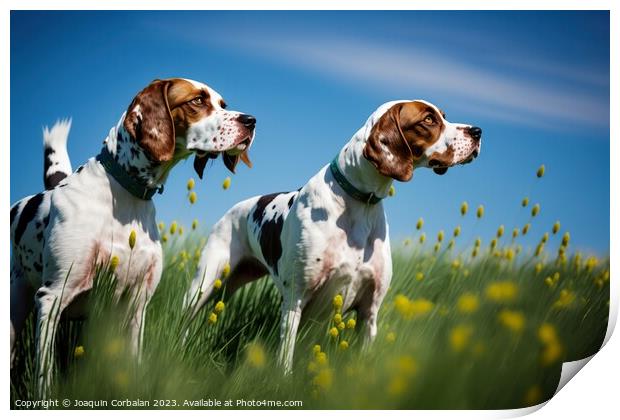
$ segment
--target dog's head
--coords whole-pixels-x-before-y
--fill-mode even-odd
[[[407,181],[411,179],[415,167],[430,167],[438,174],[444,174],[449,167],[470,162],[477,157],[480,151],[482,130],[472,125],[448,122],[443,112],[433,104],[420,100],[404,101],[388,102],[377,109],[366,122],[366,141],[363,151],[364,157],[371,162],[380,173],[400,181]]]
[[[226,110],[226,104],[221,95],[205,84],[187,79],[174,78],[163,80],[156,80],[138,93],[129,106],[123,123],[126,130],[144,150],[151,161],[160,163],[187,156],[192,153],[196,153],[194,167],[201,178],[208,159],[221,154],[227,168],[234,172],[239,159],[251,167],[247,153],[254,137],[256,120],[253,116],[235,111]]]

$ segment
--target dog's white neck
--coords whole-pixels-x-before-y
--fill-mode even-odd
[[[373,193],[375,196],[383,198],[387,196],[393,181],[393,179],[380,174],[372,164],[364,157],[363,152],[366,138],[369,133],[368,128],[364,125],[341,150],[338,157],[339,167],[348,181],[359,190],[365,193]]]
[[[146,187],[153,188],[158,188],[164,184],[172,167],[176,165],[183,157],[176,149],[174,156],[170,161],[161,163],[153,162],[139,144],[130,135],[126,130],[123,125],[125,114],[124,112],[117,125],[111,128],[107,137],[104,141],[105,146],[122,168],[135,179]],[[175,147],[179,146],[183,139],[178,139]]]

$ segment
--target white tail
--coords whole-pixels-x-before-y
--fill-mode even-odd
[[[56,122],[49,130],[47,126],[43,128],[44,151],[44,183],[46,189],[52,189],[62,180],[72,173],[72,169],[66,145],[72,121],[68,118]]]

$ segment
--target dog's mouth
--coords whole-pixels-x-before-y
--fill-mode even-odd
[[[248,156],[248,150],[251,144],[253,137],[252,133],[240,140],[234,147],[224,151],[206,151],[198,149],[188,149],[194,153],[195,153],[194,164],[194,168],[200,179],[203,179],[204,170],[209,159],[216,159],[220,154],[227,169],[234,173],[237,165],[240,160],[247,166],[251,168],[252,164]]]
[[[428,162],[428,166],[433,169],[434,172],[439,175],[444,175],[448,170],[452,166],[461,165],[465,165],[471,163],[474,159],[478,157],[479,153],[479,149],[474,149],[469,155],[462,160],[458,162],[448,165],[444,162],[437,159],[432,159]]]

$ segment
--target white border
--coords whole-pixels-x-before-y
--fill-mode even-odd
[[[262,10],[286,9],[297,10],[400,10],[404,9],[427,10],[548,10],[568,9],[573,10],[611,10],[610,35],[611,58],[610,115],[620,115],[617,76],[620,70],[618,63],[618,45],[620,22],[616,2],[609,0],[588,1],[582,0],[507,0],[503,1],[415,0],[404,1],[386,0],[379,1],[361,0],[347,2],[330,0],[265,1],[231,0],[216,3],[192,0],[176,0],[172,2],[162,0],[106,1],[89,1],[87,6],[83,0],[57,0],[52,3],[44,0],[2,1],[4,11],[0,21],[0,75],[0,129],[3,151],[0,155],[0,207],[9,209],[10,87],[9,61],[10,57],[10,10],[86,10],[196,10],[200,9],[229,10],[239,9]],[[586,416],[609,418],[612,413],[617,412],[617,376],[620,364],[616,355],[620,354],[620,344],[617,338],[608,339],[617,319],[618,307],[618,289],[616,281],[611,281],[610,324],[603,351],[596,355],[576,380],[572,380],[542,409],[531,416],[536,419],[579,418]],[[275,419],[283,419],[292,416],[307,419],[334,415],[343,418],[372,418],[383,415],[407,418],[414,416],[424,418],[503,418],[528,414],[536,409],[499,411],[392,411],[388,412],[364,411],[301,411],[293,413],[284,411],[240,411],[238,415]],[[82,411],[40,412],[11,412],[15,417],[47,416],[61,418],[79,418],[85,416]],[[4,379],[0,397],[4,402],[5,411],[9,408],[8,353],[9,344],[5,342],[1,357],[5,360]],[[619,236],[618,225],[612,216],[610,223],[610,241],[611,271],[615,275],[618,250],[613,239]],[[610,120],[610,138],[615,140],[610,143],[610,160],[618,162],[618,118]],[[0,245],[0,251],[3,270],[8,270],[9,256],[9,240],[3,240]],[[164,411],[136,411],[134,415],[165,419],[172,414]],[[611,175],[611,190],[615,189],[620,169],[617,165],[610,165]],[[610,215],[619,214],[618,195],[610,195]],[[8,239],[8,224],[0,222],[0,237]],[[206,412],[183,412],[185,416],[204,419]],[[108,413],[91,411],[86,415],[103,419]],[[8,299],[8,282],[6,277],[1,286],[4,291],[3,296]],[[224,416],[237,415],[232,412],[217,412],[212,415]],[[4,305],[4,320],[9,317],[9,305]],[[6,322],[4,337],[9,337],[9,326]]]

